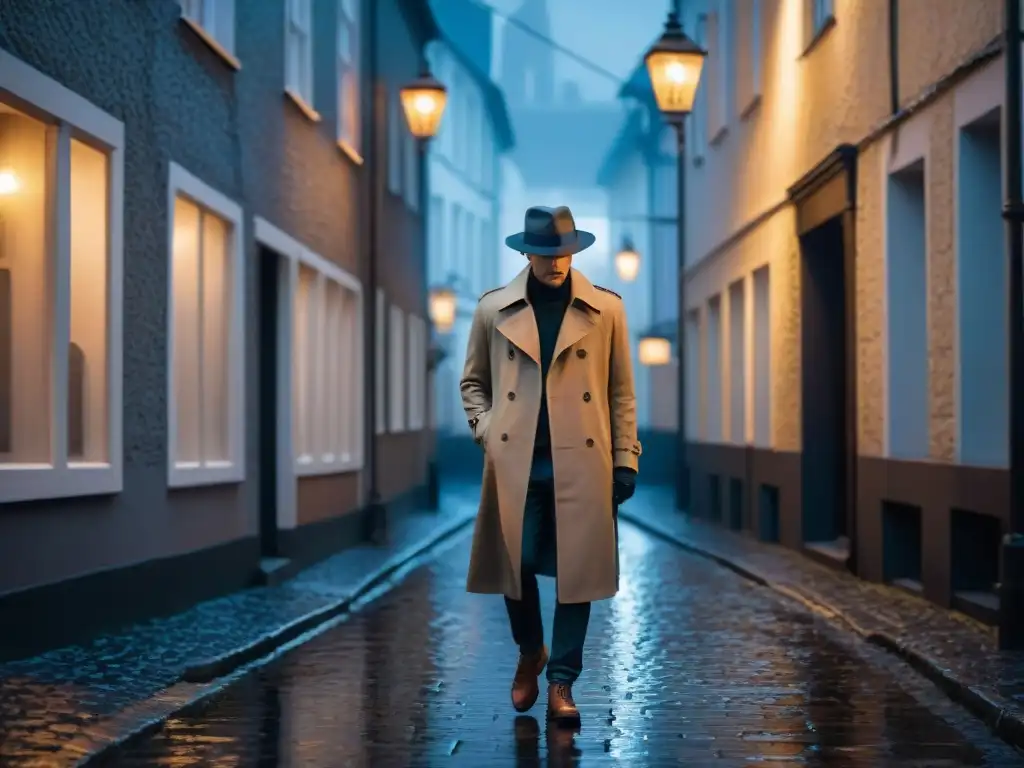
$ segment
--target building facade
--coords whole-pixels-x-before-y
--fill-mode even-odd
[[[499,242],[497,224],[500,212],[501,156],[512,147],[512,135],[503,97],[496,87],[451,43],[440,39],[430,45],[431,68],[449,85],[449,108],[445,125],[430,148],[429,273],[430,285],[451,287],[456,296],[457,305],[454,325],[442,340],[447,353],[435,373],[435,417],[438,434],[465,436],[466,424],[459,387],[472,316],[480,295],[500,284]]]
[[[381,190],[387,125],[374,95],[416,75],[419,51],[431,33],[429,8],[412,0],[274,1],[238,13],[232,1],[85,2],[13,3],[0,33],[0,515],[0,622],[5,628],[1,654],[8,657],[67,642],[144,615],[179,610],[195,602],[290,570],[358,539],[369,492],[367,447],[378,445],[381,497],[393,501],[413,493],[426,463],[416,422],[393,442],[371,440],[364,410],[375,389],[403,388],[398,398],[425,405],[425,331],[396,335],[382,387],[367,370],[367,328],[377,315],[368,267],[374,254],[389,253],[379,285],[411,329],[425,324],[423,217],[415,208],[371,201],[376,176]],[[378,15],[380,76],[373,77],[370,8]],[[373,241],[365,221],[381,207],[378,224],[401,243]],[[419,174],[422,161],[409,137],[410,171]]]
[[[1008,525],[1006,306],[1001,194],[1002,3],[904,0],[887,4],[836,0],[706,1],[686,4],[686,27],[709,52],[694,111],[687,124],[687,167],[686,368],[688,443],[693,510],[852,570],[866,579],[898,585],[989,621],[995,616],[1000,536]]]
[[[678,218],[677,195],[678,144],[676,131],[662,120],[642,63],[619,92],[625,111],[619,132],[602,162],[597,180],[608,196],[609,242],[619,250],[630,247],[639,255],[640,265],[635,279],[631,283],[616,276],[609,286],[624,297],[630,327],[636,337],[649,334],[675,341],[678,323]],[[666,481],[674,475],[678,424],[678,366],[674,356],[667,364],[648,367],[641,364],[638,344],[633,344],[638,420],[645,452],[644,477],[649,481]]]

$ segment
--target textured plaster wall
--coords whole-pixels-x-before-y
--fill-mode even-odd
[[[0,512],[0,593],[108,568],[186,552],[253,535],[256,530],[255,483],[167,491],[167,231],[167,163],[173,160],[235,201],[243,198],[242,172],[236,136],[238,113],[235,73],[181,24],[176,2],[138,2],[127,0],[86,0],[45,4],[33,0],[6,0],[0,4],[0,46],[125,123],[124,224],[124,325],[123,380],[124,491],[108,496],[7,505]],[[247,434],[249,478],[254,474],[253,428]]]
[[[688,261],[692,266],[687,291],[687,307],[703,307],[709,298],[766,263],[770,265],[771,303],[771,405],[773,447],[780,450],[800,449],[800,260],[792,208],[784,204],[787,188],[842,143],[858,144],[890,114],[887,3],[835,0],[835,23],[810,50],[805,50],[807,0],[767,0],[761,4],[761,102],[744,118],[736,114],[733,84],[724,86],[730,110],[725,134],[705,150],[703,165],[687,168]],[[953,460],[956,438],[954,192],[954,132],[951,96],[942,96],[914,118],[927,121],[928,148],[927,161],[930,456],[937,460]],[[858,163],[858,183],[856,297],[860,453],[880,456],[884,445],[884,291],[883,143],[864,145]],[[992,0],[902,0],[900,7],[900,101],[907,103],[993,39],[1000,27],[1002,4]],[[696,24],[696,14],[741,9],[747,6],[706,0],[691,7],[688,24]],[[690,383],[701,391],[701,410],[707,407],[706,388],[694,372]],[[706,375],[706,323],[702,330],[702,380]],[[733,16],[732,25],[750,24],[749,18]],[[760,217],[759,221],[740,237],[737,232]],[[696,112],[690,120],[707,120]]]

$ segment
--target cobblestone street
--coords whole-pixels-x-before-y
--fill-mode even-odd
[[[515,657],[501,600],[464,593],[469,538],[462,536],[392,590],[356,614],[217,694],[199,714],[172,719],[158,732],[108,757],[111,765],[238,766],[449,766],[616,764],[632,766],[739,765],[758,762],[837,766],[1007,766],[1024,764],[1023,758],[896,658],[724,568],[624,524],[621,534],[622,587],[618,597],[594,607],[583,677],[575,687],[584,722],[579,734],[546,729],[542,698],[528,716],[516,717],[507,697]],[[545,579],[541,591],[549,618],[554,589]]]

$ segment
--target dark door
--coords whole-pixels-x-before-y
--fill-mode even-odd
[[[835,557],[845,560],[848,553],[846,494],[848,453],[847,428],[848,381],[847,332],[848,316],[843,224],[840,216],[825,222],[801,237],[802,265],[802,506],[803,538],[805,542],[833,543]]]
[[[259,445],[259,499],[261,556],[274,557],[278,555],[277,492],[277,377],[279,350],[278,345],[278,296],[281,259],[278,254],[262,247],[259,252],[258,281],[258,308],[259,410],[258,423]]]

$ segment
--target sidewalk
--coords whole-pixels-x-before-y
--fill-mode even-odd
[[[378,547],[367,545],[343,551],[276,586],[256,587],[200,604],[183,613],[133,626],[125,631],[102,636],[87,645],[62,648],[28,659],[0,664],[0,766],[71,766],[153,723],[163,719],[224,683],[218,679],[294,640],[324,621],[344,614],[351,604],[424,553],[430,546],[463,530],[476,515],[477,489],[467,488],[444,496],[438,512],[424,511],[405,516],[394,523],[387,544]]]
[[[866,582],[845,571],[830,569],[792,550],[759,541],[708,522],[693,519],[675,510],[670,490],[639,488],[635,498],[621,508],[619,517],[695,553],[711,559],[802,604],[824,617],[841,622],[868,641],[899,655],[949,695],[984,721],[997,735],[1017,747],[1024,748],[1024,652],[999,652],[994,631],[974,620],[888,586]]]

